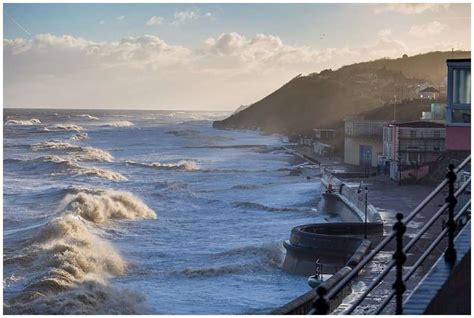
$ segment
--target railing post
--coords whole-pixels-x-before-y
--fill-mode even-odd
[[[315,314],[318,315],[326,315],[329,313],[329,309],[330,309],[329,303],[325,296],[327,294],[327,290],[324,286],[319,286],[317,289],[318,298],[315,301],[313,305],[316,310]]]
[[[406,260],[406,256],[403,250],[403,236],[406,230],[406,227],[402,221],[403,217],[403,214],[399,213],[396,216],[398,221],[394,224],[393,229],[396,233],[396,250],[392,257],[396,263],[396,278],[395,283],[391,286],[395,290],[396,300],[396,315],[403,315],[403,294],[406,289],[406,287],[403,281],[403,265]]]
[[[448,220],[446,225],[448,229],[448,245],[444,255],[445,261],[451,263],[455,262],[456,258],[456,251],[454,247],[454,235],[456,228],[456,223],[454,220],[454,208],[457,204],[457,200],[454,195],[454,184],[457,178],[456,174],[454,171],[455,166],[451,163],[448,167],[449,171],[446,176],[448,180],[449,193],[447,198],[445,199],[448,204]]]

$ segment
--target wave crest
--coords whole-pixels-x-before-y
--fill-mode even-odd
[[[158,162],[150,163],[141,163],[133,161],[126,161],[127,164],[151,168],[162,169],[169,169],[174,170],[172,169],[191,171],[195,171],[200,170],[198,163],[192,160],[181,160],[175,163],[162,163]]]
[[[85,118],[92,120],[99,120],[99,118],[98,117],[87,114],[82,114],[77,116]]]
[[[16,163],[23,164],[24,168],[36,172],[40,167],[42,171],[47,170],[50,176],[64,175],[81,176],[83,175],[88,176],[92,176],[113,181],[127,181],[128,179],[120,173],[105,169],[94,167],[87,167],[79,165],[76,161],[67,159],[56,155],[50,155],[37,158],[31,160],[9,159],[4,160],[4,163]]]
[[[78,141],[82,141],[88,139],[88,134],[86,133],[79,133],[75,135],[70,138],[71,140]]]
[[[24,126],[27,125],[37,125],[41,124],[41,121],[39,119],[33,118],[34,119],[24,120],[9,120],[5,122],[5,126],[9,126],[20,125]]]
[[[144,297],[126,291],[126,299],[123,299],[122,291],[118,291],[106,285],[111,277],[123,275],[127,272],[127,264],[111,244],[97,235],[94,230],[95,224],[104,222],[108,220],[122,218],[133,219],[138,217],[145,218],[156,218],[156,214],[138,199],[129,193],[110,190],[74,189],[75,194],[67,194],[60,206],[62,213],[42,227],[20,254],[26,255],[32,270],[38,272],[21,292],[4,306],[6,313],[64,314],[105,313],[138,313],[136,306]]]
[[[105,123],[100,126],[103,127],[127,127],[134,126],[134,124],[132,122],[128,121],[117,121],[115,122]]]
[[[43,151],[48,150],[63,151],[73,156],[74,159],[79,160],[88,160],[109,161],[109,162],[113,160],[113,156],[109,153],[103,150],[91,147],[84,147],[75,145],[65,142],[54,140],[46,141],[31,145],[32,151]]]
[[[137,198],[128,192],[109,190],[102,190],[92,190],[82,191],[76,194],[67,194],[63,202],[66,209],[73,212],[91,222],[96,223],[101,223],[113,219],[131,219],[142,218],[155,219],[157,214]]]
[[[44,128],[44,131],[74,131],[79,132],[84,130],[84,128],[78,125],[74,124],[58,124],[50,126]]]

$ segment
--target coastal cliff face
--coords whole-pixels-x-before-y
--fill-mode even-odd
[[[306,76],[297,76],[268,96],[223,120],[214,122],[213,127],[225,129],[243,129],[260,130],[270,133],[303,133],[315,128],[332,128],[339,123],[345,117],[371,111],[393,100],[395,95],[399,99],[415,97],[415,91],[418,85],[427,82],[436,87],[440,86],[446,75],[446,59],[470,57],[470,52],[432,52],[415,56],[396,59],[384,59],[345,66],[335,71],[325,70],[319,73],[313,73]]]

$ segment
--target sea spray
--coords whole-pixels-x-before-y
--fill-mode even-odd
[[[109,190],[88,190],[73,194],[68,194],[63,201],[64,209],[71,211],[93,223],[102,223],[109,220],[114,219],[156,218],[156,214],[142,202],[128,192]]]
[[[136,305],[144,298],[136,293],[125,291],[127,297],[123,298],[120,292],[108,286],[108,281],[111,277],[125,275],[127,268],[127,264],[111,244],[96,234],[100,229],[97,225],[116,219],[156,218],[156,213],[130,193],[111,190],[95,189],[83,189],[67,194],[60,205],[60,214],[42,227],[34,237],[29,240],[30,244],[18,253],[27,258],[29,266],[34,265],[31,269],[38,271],[20,294],[9,301],[4,308],[6,314],[65,314],[120,313],[124,314],[138,313]]]

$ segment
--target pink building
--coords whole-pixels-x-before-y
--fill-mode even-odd
[[[471,68],[470,59],[451,59],[447,60],[448,72],[448,96],[446,112],[446,151],[470,151],[470,139],[471,105]]]

